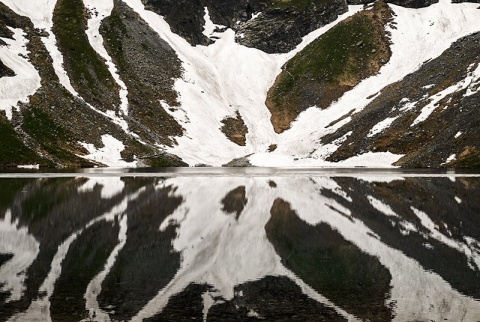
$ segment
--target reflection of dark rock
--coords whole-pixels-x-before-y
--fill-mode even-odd
[[[0,186],[0,218],[3,218],[7,209],[11,207],[14,199],[24,186],[25,186],[32,180],[26,179],[2,179]]]
[[[54,179],[39,179],[31,182],[21,180],[22,184],[18,185],[12,182],[10,186],[23,191],[16,194],[11,204],[12,220],[18,220],[19,227],[28,227],[29,234],[33,235],[40,245],[39,254],[27,271],[26,288],[24,295],[19,302],[0,303],[3,307],[0,311],[0,320],[9,318],[14,312],[26,310],[33,299],[38,297],[38,291],[41,284],[47,276],[51,267],[51,263],[59,245],[74,233],[84,228],[87,223],[103,214],[109,210],[122,199],[122,195],[108,199],[100,199],[101,186],[97,186],[93,191],[79,193],[78,189],[87,179],[56,178]]]
[[[438,57],[423,64],[420,69],[408,75],[401,80],[382,89],[361,112],[352,115],[351,120],[333,133],[327,135],[322,138],[323,144],[331,143],[348,133],[346,140],[342,141],[341,146],[327,158],[328,161],[337,162],[368,151],[387,152],[405,155],[394,164],[407,168],[437,168],[441,167],[480,168],[480,116],[478,109],[480,102],[480,91],[466,96],[467,88],[456,86],[469,77],[471,68],[480,62],[480,31],[459,39]],[[438,106],[424,122],[412,125],[422,111],[438,93],[450,87],[456,89],[436,103]],[[380,122],[389,118],[396,119],[391,125],[379,134],[369,136],[370,131]],[[456,160],[443,164],[452,154],[456,154]]]
[[[361,220],[380,237],[383,242],[392,247],[400,250],[407,256],[416,260],[426,269],[438,274],[457,290],[464,294],[480,300],[480,289],[477,284],[480,279],[480,271],[471,269],[468,265],[467,257],[458,251],[430,237],[427,229],[423,227],[420,220],[411,209],[411,206],[427,214],[442,234],[464,244],[465,235],[480,240],[480,227],[478,223],[478,214],[480,214],[480,199],[470,197],[476,195],[480,195],[480,178],[460,178],[453,182],[446,178],[409,178],[388,183],[369,183],[351,178],[338,178],[337,181],[349,195],[353,199],[353,203],[347,202],[342,198],[330,196],[351,210],[353,216]],[[390,206],[400,219],[389,217],[372,207],[367,199],[369,195]],[[419,232],[412,231],[405,235],[401,230],[401,222],[407,220],[416,226]],[[463,200],[460,205],[455,200],[456,196]],[[427,243],[434,248],[426,247]]]
[[[180,254],[173,250],[172,241],[175,237],[175,227],[170,226],[164,231],[159,230],[160,224],[180,205],[182,198],[171,196],[172,188],[166,188],[155,190],[153,186],[146,186],[146,190],[135,201],[131,201],[126,212],[128,217],[127,224],[128,228],[126,243],[118,255],[115,263],[102,285],[102,291],[98,298],[100,305],[103,309],[113,306],[115,308],[106,311],[115,311],[111,316],[115,319],[120,320],[131,318],[154,297],[164,287],[170,282],[180,266]]]
[[[344,321],[345,319],[340,316],[332,309],[327,307],[303,294],[300,288],[292,281],[285,277],[278,277],[268,276],[260,280],[246,283],[235,287],[235,295],[233,299],[227,302],[213,306],[208,313],[207,321],[233,321],[256,320],[255,315],[262,319],[269,321]]]
[[[277,199],[271,209],[272,216],[266,226],[266,230],[268,238],[281,258],[284,265],[317,291],[335,304],[358,317],[372,321],[389,321],[392,317],[392,311],[384,305],[388,297],[391,276],[388,270],[380,264],[377,258],[365,254],[326,224],[311,226],[301,220],[285,201]]]
[[[175,295],[170,298],[167,305],[162,312],[151,318],[144,320],[149,322],[160,321],[203,321],[203,313],[204,305],[202,295],[204,293],[210,289],[207,285],[191,284],[180,293]]]
[[[223,206],[222,210],[228,213],[236,213],[236,219],[238,220],[242,211],[247,203],[248,199],[246,199],[246,190],[245,186],[240,186],[233,190],[228,193],[221,202]]]
[[[13,258],[13,254],[8,254],[0,253],[0,267],[2,266],[12,258]]]
[[[111,222],[102,221],[83,232],[71,245],[67,255],[62,264],[62,273],[59,279],[57,280],[53,294],[50,300],[51,304],[50,314],[51,312],[52,321],[65,321],[80,320],[87,317],[84,295],[88,285],[93,278],[102,270],[110,254],[118,242],[118,235],[119,227],[118,222],[113,223]]]

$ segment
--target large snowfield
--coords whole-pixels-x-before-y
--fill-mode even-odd
[[[166,108],[185,130],[185,134],[175,140],[179,143],[172,147],[163,147],[166,151],[177,155],[190,165],[203,164],[218,166],[247,155],[252,165],[259,166],[315,167],[320,166],[348,167],[352,166],[389,167],[403,156],[390,153],[369,153],[357,156],[339,163],[331,163],[324,160],[338,148],[338,144],[321,145],[320,139],[348,122],[351,118],[347,117],[333,126],[326,127],[333,121],[353,111],[360,112],[382,88],[417,70],[424,62],[438,56],[459,38],[480,30],[480,24],[478,4],[469,3],[453,4],[448,0],[441,0],[437,3],[423,9],[410,9],[392,5],[395,27],[388,30],[391,34],[392,54],[390,61],[382,67],[378,74],[364,80],[324,111],[313,106],[301,113],[288,130],[280,134],[274,132],[270,119],[271,115],[265,104],[266,94],[285,63],[312,41],[343,20],[361,10],[364,6],[350,6],[348,12],[342,15],[334,22],[319,29],[304,37],[303,42],[288,54],[268,54],[256,49],[242,46],[234,41],[235,33],[230,29],[217,34],[205,7],[205,35],[219,39],[209,46],[192,46],[184,39],[173,32],[162,17],[146,9],[140,0],[123,0],[176,51],[182,62],[184,73],[181,79],[176,80],[175,89],[179,95],[180,107],[173,112]],[[14,42],[7,40],[8,47],[0,47],[0,55],[5,64],[16,72],[16,77],[0,79],[0,107],[10,116],[18,101],[25,102],[40,86],[38,74],[29,62],[18,55],[22,48],[22,34],[16,31]],[[44,42],[53,59],[55,70],[63,86],[77,96],[62,65],[62,59],[51,30],[55,0],[0,0],[17,13],[29,17],[37,28],[45,29],[51,33]],[[128,114],[127,88],[116,72],[116,68],[104,47],[99,28],[101,21],[110,14],[114,0],[84,0],[86,7],[97,14],[91,15],[88,25],[87,35],[94,49],[106,60],[108,68],[121,89],[120,93],[122,114]],[[220,130],[224,118],[234,116],[238,110],[248,128],[245,148],[234,144]],[[88,158],[112,166],[135,166],[135,162],[127,164],[115,158],[108,158],[92,146]],[[391,123],[386,121],[373,127],[369,134],[374,135],[386,129]],[[110,118],[130,134],[128,127],[122,117],[108,114]],[[436,108],[433,102],[415,122],[422,122]],[[472,70],[470,84],[478,84],[480,77],[479,68]],[[273,152],[268,152],[268,147],[275,143],[278,148]]]

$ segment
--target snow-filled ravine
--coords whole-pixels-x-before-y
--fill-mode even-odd
[[[204,34],[216,41],[210,46],[191,46],[185,39],[172,32],[164,18],[151,11],[146,10],[141,0],[123,0],[154,30],[174,49],[182,62],[184,73],[181,79],[176,80],[175,89],[179,95],[179,108],[171,109],[162,101],[165,110],[173,116],[185,130],[184,136],[174,138],[178,144],[171,147],[163,147],[167,152],[177,155],[190,165],[201,164],[219,166],[237,158],[247,156],[251,164],[257,166],[354,166],[389,167],[403,156],[387,152],[378,153],[370,152],[353,157],[340,163],[331,163],[324,160],[348,137],[328,145],[319,142],[322,137],[333,132],[351,120],[349,115],[333,126],[327,127],[333,121],[362,110],[382,88],[419,69],[422,63],[438,56],[459,38],[480,30],[478,4],[468,3],[454,4],[447,0],[441,0],[437,3],[422,9],[411,9],[389,4],[395,14],[392,24],[389,28],[392,54],[390,61],[382,67],[378,75],[366,79],[326,109],[322,110],[313,106],[300,114],[288,130],[280,134],[276,134],[270,121],[271,114],[265,105],[266,94],[285,63],[315,39],[340,22],[361,10],[364,6],[349,6],[349,10],[335,21],[305,36],[302,43],[288,54],[268,54],[256,49],[242,46],[234,42],[235,34],[230,28],[218,34],[206,8]],[[102,20],[109,15],[113,6],[113,0],[90,1],[84,0],[86,7],[93,13],[88,22],[87,34],[93,48],[106,60],[109,70],[120,87],[121,109],[124,115],[128,113],[127,89],[105,49],[98,29]],[[30,17],[36,26],[51,31],[54,0],[41,0],[32,5],[30,1],[0,0],[18,13]],[[234,144],[220,130],[223,118],[235,116],[238,110],[248,129],[245,147]],[[63,86],[76,95],[62,66],[62,58],[55,44],[54,36],[51,32],[44,42],[53,58],[55,70]],[[23,101],[38,88],[32,85],[12,99],[12,92],[0,92],[0,107],[9,113],[18,100]],[[470,94],[479,90],[480,75],[477,68],[471,71],[467,86]],[[371,129],[369,135],[373,136],[385,130],[395,120],[386,120]],[[111,162],[104,157],[102,161],[95,157],[99,151],[91,150],[90,158],[110,166],[119,166],[119,161]],[[25,68],[15,79],[34,79],[35,71]],[[418,123],[427,118],[435,106],[433,101],[414,122]],[[122,116],[107,115],[131,135]],[[10,56],[14,49],[0,47],[2,51],[10,51]],[[268,151],[271,145],[278,146],[272,153]]]

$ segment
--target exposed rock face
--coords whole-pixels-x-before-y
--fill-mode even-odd
[[[204,17],[205,13],[204,8],[207,7],[213,22],[234,29],[237,33],[237,41],[245,46],[257,48],[269,53],[288,52],[296,46],[306,34],[336,19],[339,14],[346,12],[348,8],[345,2],[340,0],[288,1],[276,0],[224,0],[220,1],[208,0],[185,0],[181,1],[173,0],[143,0],[147,8],[163,15],[174,31],[183,37],[193,45],[209,45],[212,41],[202,34],[205,21]],[[262,12],[259,16],[251,21],[252,15]]]
[[[222,210],[229,214],[235,214],[235,218],[238,220],[240,216],[248,201],[246,197],[246,186],[240,186],[229,192],[229,193],[223,198],[221,202],[223,206]]]
[[[243,45],[260,49],[268,53],[285,53],[290,51],[301,42],[302,37],[316,29],[335,20],[341,14],[349,10],[344,1],[337,0],[295,1],[289,1],[273,0],[269,4],[261,13],[257,18],[248,21],[240,25],[237,32],[237,41]]]
[[[433,224],[438,228],[439,232],[452,240],[461,241],[466,235],[478,239],[480,235],[480,227],[476,223],[480,209],[480,199],[466,197],[480,193],[480,180],[469,178],[461,178],[453,182],[448,178],[406,178],[389,182],[383,182],[370,183],[366,181],[349,178],[338,178],[334,180],[344,189],[348,190],[352,201],[348,201],[334,194],[330,195],[343,205],[351,209],[353,218],[364,223],[386,244],[393,248],[397,249],[420,264],[427,271],[431,271],[440,276],[462,294],[476,299],[480,298],[480,289],[470,283],[480,278],[480,271],[472,270],[469,262],[464,254],[436,239],[428,233],[428,229],[422,225],[421,221],[412,208],[427,213]],[[385,216],[385,214],[371,205],[372,198],[380,201],[391,208],[400,217]],[[416,227],[420,227],[419,231],[406,233],[399,228],[405,219]],[[462,198],[461,212],[457,202],[451,202],[457,198]]]
[[[173,49],[155,32],[129,7],[121,1],[115,1],[115,5],[111,15],[102,22],[101,33],[105,40],[105,46],[116,66],[121,77],[128,89],[129,112],[128,119],[130,128],[144,140],[150,143],[171,145],[175,142],[173,137],[182,135],[183,129],[164,108],[175,109],[178,104],[177,94],[173,89],[175,79],[180,78],[182,70],[181,63]]]
[[[70,78],[72,85],[79,94],[89,103],[101,110],[111,110],[118,111],[120,103],[119,92],[119,87],[110,73],[104,61],[96,52],[92,47],[85,32],[87,25],[87,18],[86,11],[82,1],[70,0],[59,0],[56,5],[54,13],[54,26],[53,30],[55,34],[59,49],[63,53],[64,66]]]
[[[343,21],[310,44],[282,67],[282,71],[267,95],[266,104],[272,114],[271,120],[277,134],[291,127],[290,123],[303,111],[312,106],[320,108],[326,108],[333,102],[364,79],[376,74],[379,70],[390,58],[389,40],[385,28],[390,20],[392,13],[388,6],[383,2],[376,2],[371,10],[363,11]]]
[[[389,151],[393,153],[406,154],[396,165],[406,167],[476,167],[480,166],[480,135],[478,107],[480,103],[480,92],[475,92],[479,85],[465,81],[480,64],[480,32],[457,41],[439,57],[426,63],[417,71],[407,76],[401,81],[386,87],[361,113],[352,116],[352,120],[333,134],[324,138],[323,142],[327,143],[339,138],[349,131],[353,132],[335,153],[330,157],[330,161],[337,161],[368,151]],[[368,135],[376,124],[388,118],[394,118],[393,123],[381,133]],[[425,108],[424,117],[417,119]]]
[[[15,74],[11,69],[4,65],[2,61],[0,59],[0,78],[5,77],[11,77],[15,76]]]

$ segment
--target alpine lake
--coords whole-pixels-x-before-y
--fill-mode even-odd
[[[480,172],[363,169],[171,168],[167,169],[87,169],[55,173],[30,170],[14,173],[0,172],[0,321],[394,321],[480,321]]]

